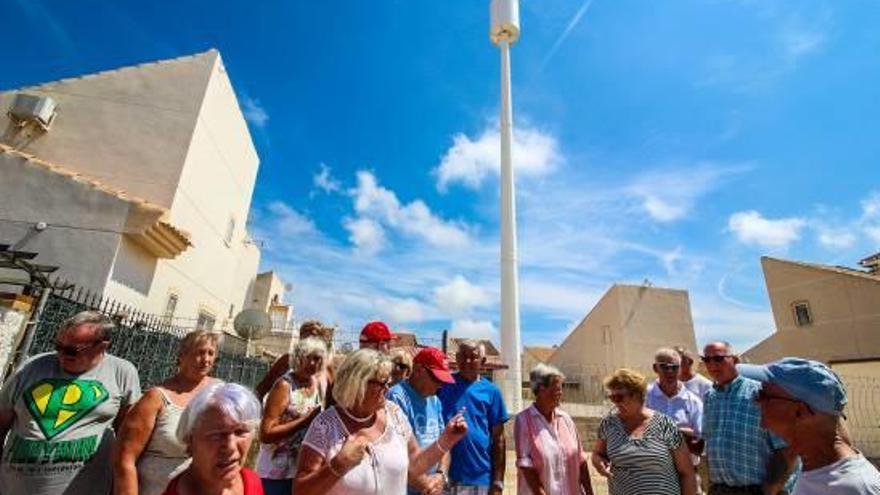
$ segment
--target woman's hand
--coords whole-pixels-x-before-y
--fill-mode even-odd
[[[591,456],[591,462],[598,473],[602,476],[606,478],[610,478],[613,476],[611,472],[611,464],[608,458],[602,455],[598,454],[594,452]]]
[[[441,450],[448,451],[459,441],[465,436],[468,430],[468,426],[464,416],[464,411],[459,411],[447,424],[445,429],[437,441],[438,445],[440,446]]]
[[[361,462],[365,455],[369,442],[366,438],[358,435],[353,435],[348,438],[334,458],[330,460],[330,469],[336,474],[343,474],[356,466]]]

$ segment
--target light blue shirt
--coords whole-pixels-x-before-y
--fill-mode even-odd
[[[430,445],[438,439],[444,427],[444,420],[441,402],[437,396],[422,397],[406,380],[400,382],[390,389],[387,394],[387,399],[397,404],[405,414],[408,419],[420,448]],[[420,491],[408,490],[409,495],[418,495]],[[433,473],[436,468],[432,468],[429,472]]]

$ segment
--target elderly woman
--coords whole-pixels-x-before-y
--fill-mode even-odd
[[[518,414],[515,421],[516,463],[518,470],[518,493],[522,495],[593,495],[588,467],[584,459],[582,445],[575,424],[568,414],[559,409],[562,398],[562,387],[565,377],[557,368],[544,364],[538,364],[530,373],[531,389],[535,398],[533,404]]]
[[[688,449],[674,421],[670,418],[645,407],[647,383],[645,377],[633,370],[619,369],[604,381],[608,399],[616,406],[603,420],[598,429],[598,436],[591,459],[594,466],[600,474],[609,478],[608,486],[610,495],[624,495],[642,493],[649,493],[653,495],[694,495],[696,490],[695,476]]]
[[[277,380],[266,399],[264,414],[260,426],[260,450],[257,460],[257,472],[262,479],[264,491],[267,495],[279,495],[290,494],[299,450],[308,428],[312,421],[323,409],[325,389],[319,378],[327,352],[327,347],[324,341],[318,338],[312,337],[299,341],[291,356],[290,370]]]
[[[189,458],[184,446],[176,439],[176,431],[181,414],[191,399],[206,386],[217,380],[208,376],[213,368],[217,354],[218,334],[199,330],[188,333],[182,340],[178,352],[178,373],[146,392],[126,416],[120,430],[118,446],[114,458],[115,495],[157,495],[161,493],[172,477],[184,469]]]
[[[320,414],[309,428],[301,450],[293,491],[298,495],[354,495],[379,494],[394,495],[406,493],[408,476],[416,477],[423,474],[441,458],[467,432],[467,425],[460,413],[451,419],[437,440],[420,450],[404,412],[394,402],[384,400],[390,384],[391,362],[387,356],[370,349],[361,349],[348,356],[337,371],[333,392],[336,404]]]
[[[243,386],[233,383],[213,383],[201,391],[190,403],[183,412],[176,432],[179,441],[185,445],[192,458],[190,466],[170,482],[163,495],[264,495],[259,476],[243,466],[253,438],[253,433],[260,418],[260,405],[253,393]]]
[[[391,377],[392,379],[391,386],[395,385],[403,380],[407,379],[411,373],[413,361],[411,355],[403,349],[395,349],[390,353],[392,364]]]

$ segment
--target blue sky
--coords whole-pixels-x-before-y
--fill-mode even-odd
[[[848,266],[880,247],[880,186],[877,182],[880,145],[880,3],[864,1],[735,1],[521,0],[522,38],[513,48],[514,158],[518,176],[522,331],[525,344],[557,344],[614,282],[689,289],[698,342],[720,337],[747,348],[774,328],[759,263],[761,254]],[[263,267],[278,269],[294,287],[290,296],[299,317],[318,317],[354,330],[369,318],[381,318],[431,339],[444,327],[459,335],[498,335],[498,192],[497,167],[498,53],[488,40],[488,0],[182,2],[13,0],[0,3],[1,40],[6,47],[0,87],[9,88],[216,48],[220,49],[262,159],[249,230],[263,244]]]

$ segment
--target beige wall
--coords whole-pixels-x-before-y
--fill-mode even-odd
[[[269,312],[273,297],[277,295],[279,302],[284,302],[284,283],[275,272],[265,272],[257,275],[249,303],[250,307],[264,311]]]
[[[880,355],[880,278],[844,272],[832,267],[826,268],[764,257],[761,261],[777,329],[775,333],[745,353],[745,357],[753,362],[765,362],[792,355],[826,361],[868,358]],[[811,325],[798,327],[794,320],[793,303],[807,300],[813,320]]]

